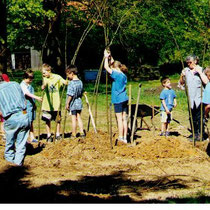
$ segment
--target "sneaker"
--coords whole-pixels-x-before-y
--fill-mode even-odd
[[[48,137],[47,137],[46,141],[49,142],[53,142],[53,140],[52,136]]]
[[[63,138],[59,135],[58,137],[57,135],[55,140],[58,141],[62,139]]]
[[[38,143],[38,140],[36,139],[34,139],[30,142],[34,143]]]
[[[162,132],[161,131],[160,136],[165,136],[164,132]]]
[[[170,136],[170,132],[168,131],[166,131],[165,136]]]
[[[127,140],[124,139],[124,137],[118,137],[118,139],[119,141],[127,144]]]

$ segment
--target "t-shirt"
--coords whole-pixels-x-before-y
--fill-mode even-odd
[[[170,112],[173,109],[174,105],[174,98],[176,98],[176,95],[174,90],[172,89],[163,89],[160,95],[160,100],[164,100],[166,104],[166,105]],[[165,107],[164,109],[162,102],[161,104],[161,108],[160,109],[161,111],[165,111]]]
[[[203,93],[203,97],[202,102],[205,104],[210,104],[210,82],[208,82]]]
[[[128,97],[126,92],[127,76],[123,73],[116,70],[113,70],[111,75],[110,75],[113,80],[111,94],[111,102],[114,104],[118,104],[124,102],[128,100]]]
[[[70,103],[70,109],[71,111],[76,110],[82,110],[82,99],[81,101],[83,90],[83,84],[81,80],[73,80],[69,82],[67,90],[67,96],[71,96],[72,98],[71,102]]]
[[[45,93],[43,99],[42,106],[42,110],[49,111],[58,111],[60,106],[60,88],[64,83],[65,85],[65,81],[60,75],[54,74],[50,74],[52,75],[48,78],[44,77],[44,84],[48,86],[45,89]]]

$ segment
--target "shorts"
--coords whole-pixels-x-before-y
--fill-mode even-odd
[[[164,123],[170,123],[172,119],[172,112],[169,113],[171,114],[167,114],[165,111],[161,111],[160,115],[161,117],[161,122]]]
[[[118,104],[114,104],[114,107],[115,113],[119,113],[124,112],[128,113],[128,101],[126,101]]]
[[[71,110],[69,113],[69,115],[76,115],[78,114],[76,113],[81,114],[81,111],[83,110]]]
[[[54,120],[52,121],[56,121],[56,119],[58,111],[43,111],[42,116],[42,120],[46,122]],[[59,111],[58,118],[57,122],[60,123],[61,119],[61,111]]]

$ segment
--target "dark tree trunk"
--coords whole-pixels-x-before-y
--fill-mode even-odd
[[[6,0],[0,0],[0,71],[4,73],[8,72],[7,71],[7,57],[8,53],[7,48],[7,34],[6,23],[7,25],[6,16]]]
[[[42,58],[44,63],[47,63],[53,67],[55,73],[59,73],[60,75],[64,75],[65,61],[62,51],[60,41],[64,39],[65,38],[61,36],[60,30],[61,22],[61,14],[63,3],[62,5],[63,0],[44,0],[44,9],[49,10],[49,9],[55,12],[57,14],[50,20],[45,19],[46,31],[46,37],[43,45]]]

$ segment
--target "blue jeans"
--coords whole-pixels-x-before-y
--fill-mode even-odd
[[[27,112],[25,115],[22,111],[21,111],[11,115],[7,120],[6,118],[4,125],[4,129],[6,134],[6,138],[5,153],[4,155],[6,160],[10,162],[14,163],[18,165],[22,165],[25,156],[26,148],[26,144],[29,133],[30,125]]]

